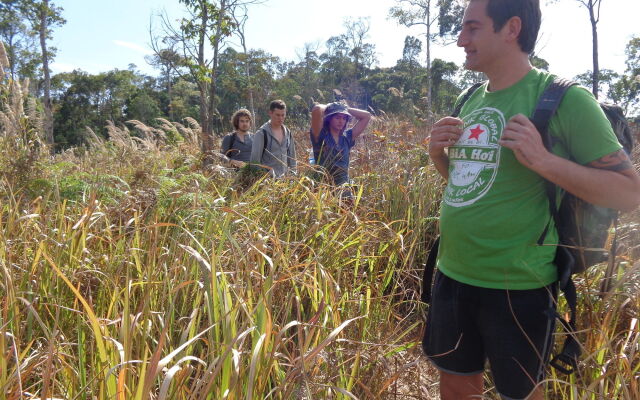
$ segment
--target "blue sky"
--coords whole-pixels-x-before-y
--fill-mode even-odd
[[[155,74],[154,70],[144,62],[144,56],[151,53],[149,31],[151,20],[157,26],[158,20],[154,15],[164,11],[174,20],[181,16],[182,6],[175,0],[53,0],[61,8],[68,23],[54,32],[53,44],[59,49],[51,69],[55,73],[78,68],[91,73],[106,71],[114,68],[125,69],[131,63],[136,64],[139,70],[149,74]],[[247,43],[250,48],[260,48],[285,60],[297,60],[305,43],[315,44],[322,52],[324,43],[329,37],[344,33],[343,22],[345,18],[369,17],[371,28],[368,42],[375,44],[380,66],[392,66],[401,55],[406,34],[419,35],[421,30],[403,28],[387,18],[389,8],[396,3],[392,0],[328,0],[311,2],[307,0],[269,0],[261,5],[253,5],[249,12],[250,17],[247,26]],[[537,49],[538,54],[550,63],[552,71],[570,78],[591,68],[591,34],[587,10],[576,0],[561,0],[548,4],[548,0],[540,0],[543,4],[543,23]],[[640,0],[604,0],[599,28],[600,66],[620,72],[624,71],[624,48],[633,34],[640,36],[637,19],[640,14]],[[463,52],[454,45],[432,48],[432,58],[441,58],[461,64]]]

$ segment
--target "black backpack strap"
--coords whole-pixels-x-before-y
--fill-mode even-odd
[[[547,87],[542,94],[539,99],[532,117],[531,120],[541,134],[546,148],[550,151],[552,143],[548,130],[549,124],[551,119],[557,110],[567,90],[572,86],[576,85],[576,83],[565,79],[555,78]]]
[[[571,273],[575,260],[566,247],[558,246],[554,262],[558,269],[559,288],[563,293],[570,311],[570,317],[568,322],[558,314],[554,316],[561,322],[568,336],[565,340],[561,352],[551,360],[550,365],[559,371],[569,375],[577,369],[578,360],[581,354],[581,347],[575,336],[576,329],[577,295],[575,285],[571,278]],[[568,89],[577,83],[568,80],[556,78],[545,90],[539,99],[531,120],[539,132],[546,149],[551,152],[553,143],[548,129],[550,122]],[[560,219],[557,206],[556,185],[546,179],[545,188],[548,199],[550,214],[558,230]],[[538,241],[538,245],[542,245],[550,227],[550,220]]]
[[[552,151],[553,143],[548,129],[551,119],[557,110],[567,90],[576,83],[568,80],[556,78],[549,84],[540,97],[533,114],[530,119],[540,133],[544,146],[548,151]],[[549,202],[549,208],[550,214],[558,227],[559,216],[557,210],[556,189],[556,185],[545,179],[545,189]],[[550,220],[537,242],[539,246],[543,244],[550,226]]]
[[[458,117],[460,113],[463,106],[466,102],[477,89],[485,83],[485,81],[481,82],[476,83],[469,88],[467,90],[456,106],[454,110],[451,114],[452,117]]]
[[[234,143],[235,145],[236,136],[236,132],[234,131],[231,136],[231,142],[229,148],[230,150],[233,149]]]
[[[260,131],[262,133],[263,137],[263,147],[261,157],[261,161],[264,154],[264,153],[267,148],[267,144],[268,136],[269,136],[264,128],[261,128]]]
[[[439,235],[432,244],[429,253],[423,272],[422,287],[421,297],[421,301],[427,304],[431,302],[431,289],[433,278],[438,252],[440,239]]]
[[[560,321],[567,335],[561,351],[550,361],[550,365],[560,372],[569,375],[576,371],[578,365],[578,361],[582,351],[579,343],[576,337],[576,324],[577,294],[575,285],[572,279],[568,279],[567,283],[564,287],[560,287],[564,295],[570,310],[570,318],[568,322],[560,315],[556,312],[554,317]]]

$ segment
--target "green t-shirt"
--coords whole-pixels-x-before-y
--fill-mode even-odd
[[[507,121],[518,113],[531,116],[540,95],[553,78],[550,74],[533,68],[521,81],[506,89],[494,92],[487,92],[486,84],[480,87],[463,106],[460,117],[464,122],[464,131],[458,142],[449,149],[449,180],[443,197],[441,213],[441,239],[439,251],[438,268],[446,275],[461,282],[480,287],[517,290],[539,288],[557,280],[556,268],[552,263],[556,249],[557,235],[555,228],[549,230],[543,246],[536,244],[545,227],[551,220],[543,179],[533,171],[520,164],[511,150],[500,146],[498,142]],[[549,127],[554,143],[554,153],[583,165],[616,151],[621,148],[605,115],[592,95],[584,88],[572,87],[567,92]]]

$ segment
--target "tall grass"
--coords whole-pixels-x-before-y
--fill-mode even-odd
[[[89,148],[70,151],[52,158],[38,152],[20,180],[11,175],[12,152],[19,148],[5,147],[17,134],[4,134],[0,210],[0,399],[58,398],[73,399],[187,399],[436,398],[435,375],[420,355],[419,346],[424,306],[418,302],[419,270],[436,227],[441,183],[421,148],[425,133],[389,118],[377,120],[354,153],[355,202],[345,208],[329,187],[309,177],[304,168],[298,176],[283,180],[260,180],[251,186],[239,186],[231,172],[216,164],[202,171],[196,140],[198,126],[190,122],[183,126],[160,120],[154,129],[132,121],[129,128],[109,125],[109,141],[88,133]],[[619,274],[615,290],[601,299],[598,292],[598,268],[580,282],[580,338],[586,350],[579,374],[571,378],[549,375],[550,398],[582,399],[637,399],[640,367],[638,313],[639,302],[637,213],[622,222]],[[299,149],[305,149],[306,134],[298,130]]]

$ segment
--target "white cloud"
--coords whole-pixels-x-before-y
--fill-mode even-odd
[[[146,55],[151,54],[153,52],[149,49],[134,43],[119,40],[115,40],[112,42],[118,46],[123,47],[130,49]]]

